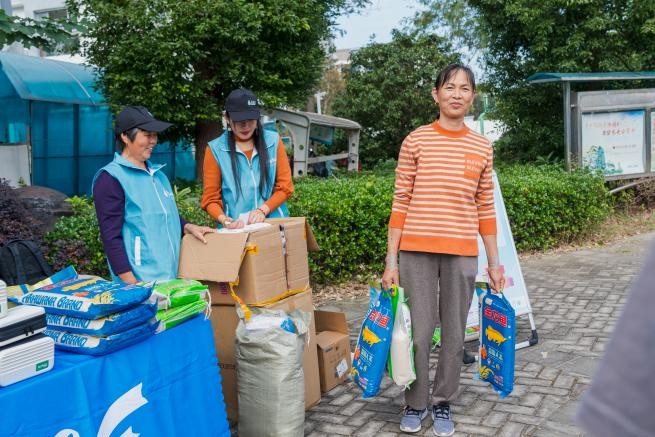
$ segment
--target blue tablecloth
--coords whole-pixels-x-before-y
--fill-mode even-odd
[[[155,436],[217,436],[230,435],[225,409],[218,366],[210,322],[199,316],[174,328],[127,348],[102,357],[93,357],[56,351],[54,370],[4,388],[0,388],[0,436],[10,436],[105,437],[137,434],[142,437]]]

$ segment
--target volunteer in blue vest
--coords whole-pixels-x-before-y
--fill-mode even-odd
[[[248,224],[263,222],[268,217],[284,217],[289,216],[286,201],[294,190],[289,162],[282,142],[277,132],[263,128],[260,119],[260,109],[257,98],[250,90],[240,88],[232,91],[227,97],[225,105],[225,117],[227,128],[221,136],[209,142],[205,155],[203,170],[203,190],[201,205],[219,224],[229,229],[240,228]]]
[[[127,283],[135,283],[139,281],[165,280],[177,277],[181,236],[190,233],[206,244],[204,234],[216,231],[212,228],[188,223],[179,215],[170,182],[162,170],[163,165],[151,163],[149,159],[157,143],[158,133],[170,127],[170,123],[156,120],[148,110],[141,106],[127,106],[116,116],[115,123],[116,142],[121,152],[115,153],[113,161],[98,171],[93,181],[93,195],[101,236],[113,280],[119,279]]]

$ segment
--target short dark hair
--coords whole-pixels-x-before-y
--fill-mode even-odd
[[[473,91],[475,92],[476,87],[474,74],[471,69],[467,66],[455,63],[451,63],[442,69],[437,75],[434,86],[438,90],[442,87],[459,71],[463,71],[466,75],[467,79],[471,86]]]
[[[122,139],[121,135],[124,134],[128,137],[130,141],[134,141],[139,130],[140,130],[137,126],[124,132],[116,134],[116,147],[122,151],[126,146],[126,144]]]

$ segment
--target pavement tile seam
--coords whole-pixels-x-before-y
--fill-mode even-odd
[[[651,235],[637,237],[604,247],[571,252],[533,256],[520,260],[540,341],[537,345],[517,351],[515,389],[511,395],[502,400],[484,383],[473,380],[476,365],[463,367],[460,395],[452,407],[457,427],[455,436],[517,436],[550,437],[583,435],[581,431],[563,411],[573,411],[590,383],[594,368],[601,357],[625,302],[625,296],[637,274]],[[402,435],[398,428],[404,395],[385,377],[380,397],[361,399],[361,392],[352,382],[338,386],[343,388],[324,395],[323,400],[315,409],[322,415],[313,416],[314,409],[307,413],[306,435],[366,435],[395,436]],[[349,317],[352,345],[356,342],[364,310],[358,309]],[[531,334],[526,317],[517,320],[519,338]],[[431,419],[427,418],[419,435],[431,435]],[[439,353],[436,349],[431,355],[431,372],[433,376]],[[475,350],[475,343],[467,343],[467,349]],[[612,274],[606,271],[606,265],[613,265]]]

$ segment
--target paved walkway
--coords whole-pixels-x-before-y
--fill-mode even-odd
[[[473,379],[477,364],[463,367],[459,400],[453,407],[457,436],[517,436],[566,437],[583,435],[573,420],[582,393],[586,390],[625,301],[631,282],[639,272],[642,259],[654,234],[633,237],[607,246],[556,254],[530,257],[521,261],[539,337],[538,345],[517,351],[514,390],[506,399],[500,399],[487,385]],[[385,376],[379,397],[362,399],[360,390],[350,381],[323,395],[321,403],[306,413],[305,435],[312,436],[355,435],[360,436],[403,436],[398,427],[403,401],[402,391]],[[339,309],[347,313],[353,346],[367,306],[367,298],[355,301],[327,304],[322,309]],[[518,341],[529,336],[529,322],[523,316],[518,324]],[[429,416],[423,422],[423,429],[418,435],[433,435]],[[468,342],[467,349],[474,351],[478,342]],[[432,373],[438,353],[434,353]]]

